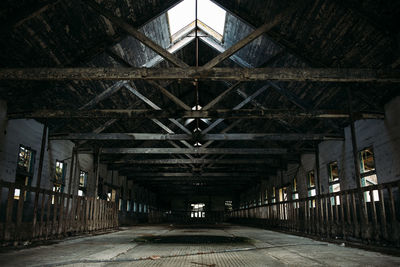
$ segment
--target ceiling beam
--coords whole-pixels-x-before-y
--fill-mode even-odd
[[[260,173],[250,172],[245,173],[229,172],[206,172],[202,173],[184,172],[132,172],[130,176],[131,177],[135,179],[136,178],[143,177],[141,178],[146,179],[150,177],[173,177],[171,178],[180,177],[192,177],[196,178],[205,177],[244,177],[242,178],[249,177],[260,176],[261,174]]]
[[[199,141],[233,141],[237,140],[256,141],[287,141],[310,140],[342,140],[345,138],[339,135],[319,134],[315,134],[273,133],[226,133],[224,134],[206,134],[199,137]],[[98,133],[100,134],[92,133],[71,133],[67,134],[57,134],[49,136],[49,140],[97,140],[102,141],[119,140],[157,140],[161,141],[172,140],[193,140],[193,136],[188,134],[168,134],[146,133]]]
[[[350,68],[346,69],[332,68],[254,68],[250,69],[246,68],[215,68],[208,70],[203,70],[197,67],[177,68],[118,68],[114,67],[110,68],[84,67],[80,68],[0,68],[0,80],[138,80],[174,80],[178,79],[185,80],[192,80],[196,79],[205,80],[224,80],[247,81],[267,80],[290,81],[313,82],[385,82],[400,83],[400,70],[396,69],[358,69]]]
[[[241,164],[254,165],[276,164],[278,162],[274,159],[208,159],[194,158],[192,159],[155,159],[133,160],[117,160],[109,161],[105,160],[101,161],[102,163],[115,164],[123,164],[144,165],[167,165],[190,164],[208,164],[235,165]]]
[[[281,148],[202,148],[198,148],[193,148],[102,148],[101,151],[102,154],[223,154],[244,155],[248,154],[265,155],[279,155],[286,154],[288,150]]]
[[[84,118],[116,118],[120,119],[133,118],[148,118],[152,119],[157,118],[208,118],[229,119],[236,118],[267,119],[294,118],[348,119],[349,115],[347,111],[335,110],[295,111],[296,110],[276,110],[244,109],[232,110],[228,109],[210,110],[159,110],[137,109],[98,109],[94,110],[41,110],[21,112],[12,113],[8,113],[8,119],[35,118],[61,118],[65,119]],[[356,119],[384,119],[384,113],[380,112],[359,112],[355,113]],[[184,131],[189,134],[191,131]],[[211,124],[215,124],[218,120]]]

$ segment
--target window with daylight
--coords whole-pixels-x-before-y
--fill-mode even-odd
[[[298,190],[297,185],[297,179],[298,178],[294,177],[292,183],[292,200],[298,200],[299,198]],[[298,208],[299,207],[299,203],[298,202],[294,202],[294,208]]]
[[[268,204],[268,189],[266,189],[265,192],[264,200],[264,204]]]
[[[64,188],[65,173],[66,165],[63,161],[60,161],[56,160],[55,170],[53,184],[53,189],[52,187],[53,192],[60,193],[62,193]],[[52,204],[56,203],[55,202],[55,197],[56,196],[52,195]]]
[[[329,189],[329,192],[332,193],[339,192],[340,190],[340,186],[339,175],[338,164],[336,160],[335,162],[329,163],[328,166]],[[330,199],[331,201],[331,205],[340,205],[340,196],[335,196],[337,197],[331,197]]]
[[[208,31],[212,32],[212,35],[218,39],[222,40],[225,25],[226,11],[211,1],[209,0],[197,0],[198,10],[198,26],[201,30]],[[195,15],[196,4],[196,0],[185,0],[180,3],[168,11],[168,18],[171,37],[172,36],[181,32],[185,32],[185,30],[189,29],[189,33],[194,28],[196,13]]]
[[[307,183],[308,193],[308,197],[311,197],[316,196],[316,189],[315,178],[315,174],[314,170],[312,170],[307,173]],[[310,201],[309,206],[310,207],[314,208],[316,204],[315,201],[315,199],[314,199]]]
[[[15,181],[16,185],[25,186],[30,186],[31,184],[34,171],[35,151],[34,151],[29,148],[22,145],[20,145],[19,150],[17,164],[16,176]],[[14,191],[14,199],[18,200],[20,198],[21,190],[20,188],[16,188]],[[24,200],[26,200],[26,191],[24,194]]]
[[[56,160],[55,171],[53,185],[53,191],[58,193],[62,193],[64,188],[65,176],[66,164],[62,161],[60,161]],[[54,203],[54,200],[51,202]]]
[[[132,201],[128,200],[127,201],[126,211],[129,212],[131,211],[131,202]]]
[[[232,201],[230,200],[226,200],[225,203],[225,211],[228,212],[228,211],[232,211]]]
[[[110,189],[107,194],[107,201],[115,202],[116,200],[116,190],[114,189]]]
[[[287,197],[287,188],[285,187],[283,187],[279,189],[279,202],[284,202],[288,200]]]
[[[274,185],[272,188],[271,201],[271,203],[276,203],[276,189]]]
[[[191,204],[191,218],[205,218],[205,204],[203,203],[193,203],[195,204]]]
[[[374,185],[378,184],[378,179],[376,173],[373,148],[371,147],[363,150],[359,152],[360,167],[361,181],[361,186],[365,187],[366,186]],[[379,195],[378,190],[373,190],[372,192],[374,201],[379,201]],[[371,192],[364,192],[365,196],[364,196],[366,201],[369,202],[371,201]]]
[[[86,194],[87,180],[88,176],[88,172],[80,170],[79,180],[79,184],[78,195],[80,196],[84,196]]]

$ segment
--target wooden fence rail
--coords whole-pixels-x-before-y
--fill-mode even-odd
[[[228,215],[231,220],[239,222],[249,222],[268,227],[281,229],[294,232],[299,232],[317,236],[335,239],[339,238],[352,241],[362,241],[366,243],[372,243],[384,245],[388,244],[392,246],[400,247],[400,181],[364,187],[357,189],[348,190],[295,200],[285,201],[263,205],[242,209],[233,210]]]
[[[0,181],[0,243],[16,243],[28,241],[56,238],[71,234],[75,234],[118,227],[118,213],[116,203],[90,197],[85,197],[62,193],[58,193],[50,190],[34,188],[35,187],[17,185],[10,182]]]

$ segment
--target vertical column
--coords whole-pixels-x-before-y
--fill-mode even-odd
[[[37,181],[35,191],[34,207],[33,212],[33,217],[32,234],[32,238],[36,237],[36,232],[37,214],[39,197],[40,191],[40,187],[42,174],[44,158],[44,154],[46,145],[47,135],[47,126],[45,125],[44,124],[42,138],[41,142],[41,146],[39,162],[38,171]],[[23,195],[21,194],[21,195],[23,199]],[[45,195],[41,196],[44,197],[44,196]]]
[[[74,146],[72,150],[71,161],[69,177],[68,185],[67,200],[66,212],[65,221],[66,221],[64,225],[65,229],[66,230],[63,231],[68,232],[70,225],[70,220],[72,220],[71,213],[72,215],[72,209],[70,209],[70,204],[72,200],[72,186],[74,174],[74,167],[76,155],[76,147]]]
[[[366,228],[368,221],[367,216],[367,212],[366,208],[363,194],[361,190],[361,176],[359,167],[360,165],[358,154],[357,141],[355,128],[355,124],[352,106],[352,99],[350,90],[348,88],[346,89],[348,100],[348,106],[350,118],[350,123],[352,143],[352,147],[354,167],[356,179],[356,183],[358,190],[358,202],[361,212],[361,237],[363,237],[366,232]]]
[[[94,197],[96,198],[98,196],[98,192],[99,174],[100,156],[100,150],[99,148],[95,148],[94,161],[94,168],[95,168],[94,172],[95,180],[95,184]]]
[[[322,210],[320,204],[320,196],[322,193],[322,187],[320,179],[320,173],[319,150],[319,146],[318,142],[315,142],[315,154],[316,174],[317,188],[315,203],[315,213],[314,210],[312,214],[313,216],[313,224],[316,225],[315,234],[321,234],[320,230],[321,222],[320,218],[321,210]]]

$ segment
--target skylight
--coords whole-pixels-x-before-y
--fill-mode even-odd
[[[223,35],[225,23],[226,12],[220,7],[209,0],[198,0],[198,20],[199,20],[218,33],[218,34]],[[173,35],[195,21],[195,0],[185,0],[180,3],[168,11],[169,24],[170,30],[171,35]]]

